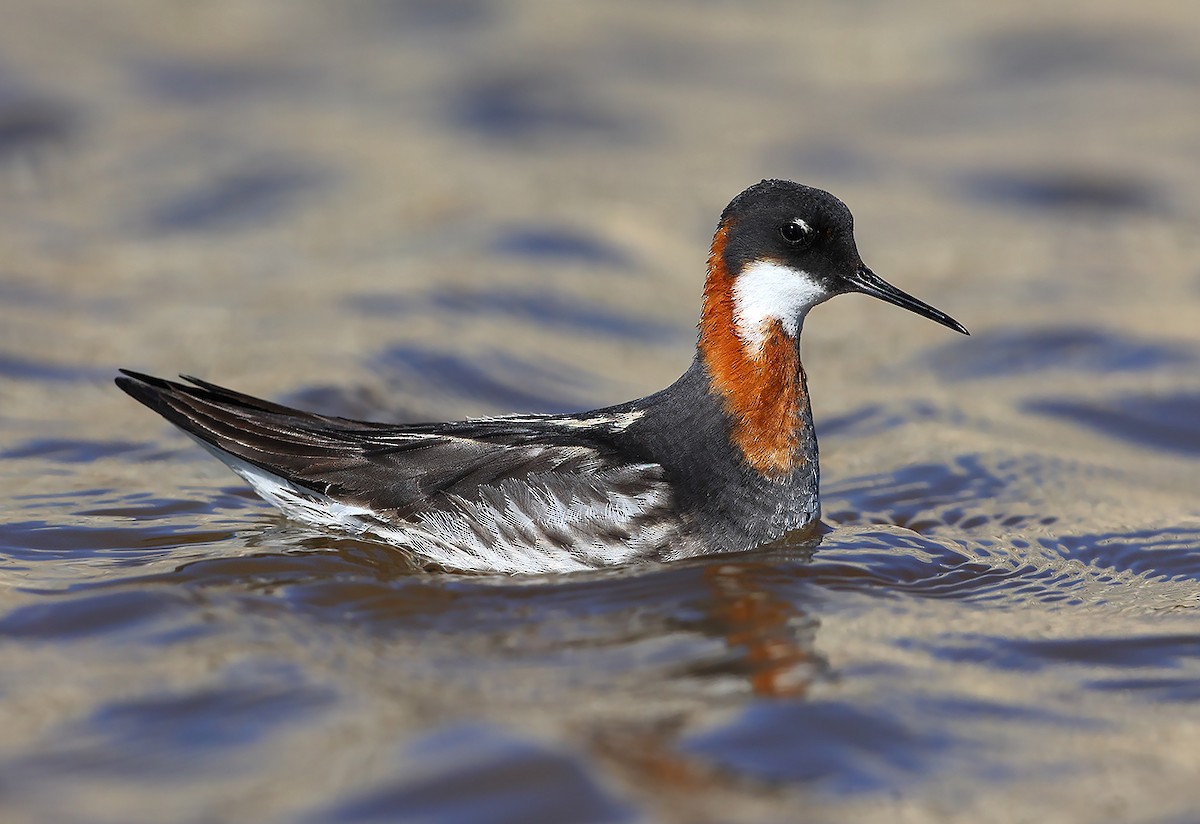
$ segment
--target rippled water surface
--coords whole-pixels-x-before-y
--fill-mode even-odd
[[[1091,3],[1084,14],[1036,6],[529,3],[455,2],[96,4],[15,0],[0,34],[0,819],[14,822],[1071,821],[1193,822],[1200,813],[1200,362],[1200,16],[1175,3]],[[762,176],[788,176],[834,190],[855,210],[860,251],[875,270],[965,322],[970,339],[862,297],[840,298],[808,317],[804,350],[822,445],[824,527],[815,535],[737,556],[539,579],[429,573],[389,547],[323,535],[282,519],[201,450],[111,386],[116,367],[194,374],[259,395],[336,414],[394,420],[589,408],[660,389],[689,363],[708,235],[727,199]]]

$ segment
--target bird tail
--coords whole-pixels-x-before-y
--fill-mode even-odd
[[[233,465],[229,457],[260,467],[276,475],[303,483],[304,469],[318,463],[330,464],[347,455],[346,446],[360,440],[352,433],[364,434],[375,427],[369,423],[306,412],[224,388],[193,377],[182,376],[190,385],[123,369],[115,382],[119,388],[193,437],[228,464]]]
[[[124,369],[115,382],[119,388],[181,429],[253,487],[259,495],[293,517],[312,523],[348,528],[350,517],[368,510],[339,503],[328,497],[330,485],[319,470],[347,469],[363,460],[346,446],[359,441],[377,425],[306,412],[220,387],[194,377],[182,376],[191,386]]]

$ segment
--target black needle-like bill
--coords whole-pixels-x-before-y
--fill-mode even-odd
[[[960,323],[934,307],[904,292],[881,278],[865,266],[861,266],[853,276],[847,280],[853,290],[875,297],[892,304],[909,310],[963,334],[969,335],[968,330]]]

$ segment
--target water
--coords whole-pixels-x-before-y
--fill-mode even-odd
[[[1166,3],[1090,4],[1088,11],[875,5],[776,6],[368,2],[356,5],[211,3],[202,8],[16,1],[0,34],[0,655],[0,819],[16,822],[387,821],[1194,821],[1200,808],[1200,464],[1200,285],[1196,15]],[[885,277],[965,321],[969,340],[866,298],[843,297],[811,313],[804,348],[822,446],[824,526],[808,538],[731,557],[541,578],[429,574],[389,547],[320,534],[280,518],[213,460],[111,386],[116,367],[189,374],[323,412],[387,420],[575,409],[624,400],[666,386],[690,360],[706,241],[721,207],[742,187],[766,175],[793,177],[837,192],[855,210],[863,258]]]

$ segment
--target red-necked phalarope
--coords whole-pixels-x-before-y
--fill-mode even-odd
[[[397,425],[356,421],[295,410],[189,377],[190,386],[128,371],[116,381],[123,390],[188,433],[287,515],[311,524],[382,539],[443,567],[461,570],[531,573],[578,570],[651,559],[660,560],[750,549],[812,524],[818,517],[818,449],[798,344],[802,323],[809,309],[838,294],[861,291],[968,334],[965,328],[946,314],[886,283],[863,264],[855,245],[852,214],[836,196],[789,181],[768,180],[744,190],[723,211],[711,246],[695,360],[680,380],[658,393],[620,405],[577,414],[497,417],[456,422]]]

